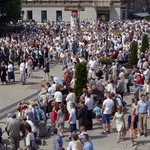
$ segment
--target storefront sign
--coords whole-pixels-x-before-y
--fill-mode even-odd
[[[65,7],[65,11],[84,11],[84,7],[79,7],[81,8],[75,7],[71,7],[67,6],[69,7]]]

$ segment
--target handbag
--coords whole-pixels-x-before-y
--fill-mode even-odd
[[[127,127],[123,127],[122,136],[125,137],[126,135],[126,131],[127,133],[126,128]]]

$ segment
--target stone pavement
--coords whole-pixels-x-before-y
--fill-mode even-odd
[[[32,79],[27,80],[27,84],[22,86],[18,81],[19,77],[19,73],[20,72],[16,71],[16,80],[17,82],[15,84],[11,83],[10,85],[6,85],[0,86],[0,125],[4,131],[5,126],[6,114],[9,112],[15,112],[16,105],[19,101],[23,99],[28,100],[36,100],[37,98],[37,93],[40,88],[40,84],[44,82],[45,84],[46,82],[47,81],[42,81],[43,74],[43,70],[35,70],[34,73],[34,78]],[[94,130],[89,131],[90,136],[94,146],[94,150],[122,150],[120,149],[129,150],[150,150],[150,142],[149,135],[150,137],[150,132],[148,133],[148,137],[142,137],[135,139],[136,143],[135,147],[130,147],[129,131],[127,134],[125,138],[119,143],[116,142],[117,133],[115,129],[115,124],[114,122],[114,127],[112,129],[111,134],[105,135],[101,135],[102,129],[102,124],[99,123],[94,120]],[[44,139],[46,140],[46,145],[40,147],[40,150],[52,150],[53,146],[53,138],[52,138],[50,133],[47,133],[47,135]],[[62,78],[62,66],[60,65],[54,66],[56,65],[51,65],[51,75],[57,76],[61,78]],[[129,114],[131,103],[129,95],[125,95],[124,99],[127,103],[127,111],[125,115],[125,120],[127,120],[127,115]],[[68,132],[65,132],[63,140],[64,144],[64,148],[67,148],[68,144],[69,143],[64,141],[68,139]],[[4,132],[3,136],[4,140],[5,141],[3,142],[8,144],[8,149],[10,149],[9,141],[5,132]],[[66,130],[67,130],[68,125],[67,121],[65,124]],[[20,142],[20,147],[23,147],[23,141]],[[149,130],[150,122],[150,118],[148,121],[148,128]],[[49,124],[49,119],[48,121],[48,126]]]

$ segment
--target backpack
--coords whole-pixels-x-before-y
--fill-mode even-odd
[[[114,109],[113,116],[117,111],[117,101],[115,97],[113,98],[112,99],[114,103]]]

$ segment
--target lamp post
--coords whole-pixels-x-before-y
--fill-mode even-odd
[[[25,12],[23,11],[25,10],[21,11],[21,15],[22,23],[23,23],[24,14]]]
[[[80,13],[81,7],[79,2],[78,7],[78,29],[80,33]]]

